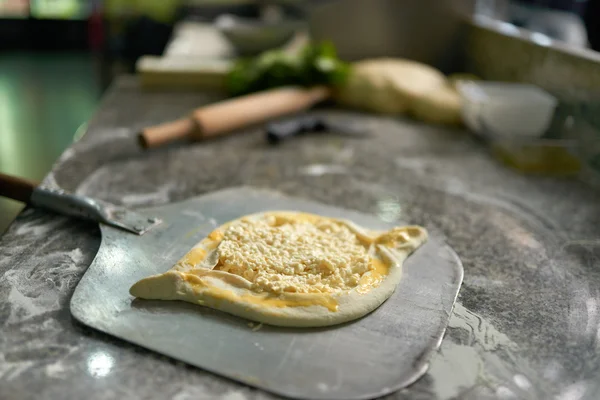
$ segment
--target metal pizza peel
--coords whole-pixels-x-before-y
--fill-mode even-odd
[[[71,300],[71,313],[79,322],[111,335],[209,371],[267,391],[288,397],[314,399],[365,399],[383,396],[413,383],[426,372],[430,356],[439,346],[463,278],[463,270],[456,253],[434,236],[405,262],[402,281],[391,298],[375,311],[355,322],[319,329],[298,329],[263,326],[251,328],[247,320],[203,307],[177,301],[152,301],[136,299],[129,295],[129,287],[141,278],[166,271],[195,244],[220,224],[247,214],[269,210],[295,210],[348,219],[369,228],[388,229],[390,225],[373,216],[296,198],[287,197],[276,192],[246,188],[232,188],[177,203],[143,210],[138,213],[162,219],[162,223],[141,236],[133,235],[117,228],[101,224],[102,244],[93,262],[79,283]]]

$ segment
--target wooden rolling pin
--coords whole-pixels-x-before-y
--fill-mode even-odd
[[[153,148],[175,140],[184,139],[200,140],[206,138],[218,136],[248,126],[256,124],[285,115],[299,112],[305,110],[326,99],[331,95],[330,88],[319,86],[307,89],[293,87],[279,88],[226,100],[194,110],[189,117],[145,129],[141,132],[139,137],[141,145],[146,148]]]

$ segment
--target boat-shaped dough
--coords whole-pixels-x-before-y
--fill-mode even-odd
[[[375,231],[364,229],[349,221],[298,212],[265,212],[249,215],[229,222],[216,229],[194,247],[167,272],[140,280],[130,288],[131,295],[144,299],[181,300],[219,310],[255,321],[277,326],[310,327],[334,325],[360,318],[375,309],[391,296],[401,279],[403,261],[428,238],[425,229],[417,226],[396,227],[388,231]]]

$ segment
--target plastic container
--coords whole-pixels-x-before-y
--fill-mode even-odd
[[[556,98],[536,86],[525,84],[518,84],[494,82],[484,82],[469,81],[459,83],[457,87],[463,99],[462,113],[465,124],[479,135],[509,138],[540,138],[548,129],[558,102]]]
[[[582,168],[582,163],[578,154],[578,142],[571,140],[539,139],[518,139],[510,138],[494,137],[489,139],[490,149],[494,157],[508,166],[525,173],[558,176],[575,176],[579,174]]]
[[[569,136],[577,142],[577,153],[581,162],[582,166],[580,177],[587,184],[597,189],[600,189],[600,128],[598,125],[598,118],[594,116],[597,105],[597,100],[589,103],[592,107],[586,112],[574,112],[572,118],[572,122]]]
[[[549,131],[558,103],[557,99],[534,85],[491,82],[480,82],[470,81],[458,83],[458,89],[464,99],[462,112],[465,123],[470,129],[486,140],[493,156],[506,165],[525,173],[559,176],[573,176],[579,174],[582,167],[578,152],[578,140],[566,139],[555,139],[541,138]]]

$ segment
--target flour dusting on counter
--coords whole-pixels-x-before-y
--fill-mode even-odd
[[[135,133],[142,127],[177,118],[216,97],[202,92],[143,92],[135,78],[121,77],[107,93],[86,134],[75,143],[44,180],[44,184],[73,191],[117,202],[127,195],[159,193],[158,198],[133,198],[132,205],[150,201],[174,201],[236,185],[250,184],[369,213],[378,212],[378,201],[393,197],[398,206],[388,218],[400,217],[437,228],[464,261],[467,285],[460,300],[468,309],[457,305],[440,352],[433,357],[429,374],[404,391],[399,397],[444,400],[466,391],[475,399],[479,389],[491,381],[486,399],[510,393],[526,400],[592,396],[597,383],[589,381],[600,365],[597,348],[600,278],[583,252],[565,263],[556,254],[576,251],[572,248],[560,249],[564,238],[593,243],[600,237],[597,194],[577,182],[518,175],[494,162],[480,145],[458,131],[424,125],[404,118],[382,118],[326,109],[319,111],[354,121],[368,121],[373,135],[367,141],[339,138],[345,159],[326,158],[341,150],[322,141],[302,140],[274,151],[266,149],[261,129],[200,144],[175,146],[155,152],[142,153],[135,141]],[[0,398],[13,398],[15,393],[32,392],[46,398],[134,398],[220,399],[238,391],[247,400],[275,398],[263,392],[248,389],[198,369],[187,367],[81,327],[72,320],[67,307],[75,286],[93,259],[101,240],[96,226],[28,209],[0,240]],[[89,358],[103,351],[114,355],[112,370],[103,377],[93,377],[86,368]],[[300,168],[311,164],[333,164],[345,166],[347,174],[304,175]],[[529,246],[520,246],[505,225],[488,223],[499,216],[528,235]],[[487,200],[498,196],[499,187],[514,208]],[[544,231],[544,227],[561,227],[565,237]],[[463,372],[454,367],[457,357],[467,361]],[[586,294],[572,301],[574,290]],[[100,387],[103,391],[90,392],[89,387]],[[449,379],[460,372],[455,384]],[[479,329],[479,316],[486,315]],[[171,377],[156,381],[154,376]]]
[[[155,191],[147,193],[143,193],[129,194],[122,197],[122,203],[126,206],[156,205],[169,203],[170,198],[170,194],[176,187],[176,183],[169,183],[158,187],[157,187]]]

